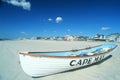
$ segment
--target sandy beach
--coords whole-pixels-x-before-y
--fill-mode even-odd
[[[66,72],[56,74],[47,76],[45,77],[37,78],[33,78],[24,73],[19,63],[19,59],[18,52],[21,51],[64,51],[76,49],[83,49],[87,47],[90,47],[106,43],[104,42],[98,42],[80,41],[49,41],[31,40],[22,40],[20,41],[0,41],[0,80],[89,80],[119,80],[120,78],[120,67],[119,69],[120,63],[120,43],[114,43],[118,45],[118,46],[113,52],[112,57],[111,57],[103,62],[99,64],[93,65],[88,67],[80,68],[79,69]]]

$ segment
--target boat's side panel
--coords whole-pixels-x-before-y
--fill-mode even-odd
[[[96,51],[96,48],[92,48],[92,50],[91,48],[89,53],[89,51],[87,52],[91,55],[84,56],[66,56],[71,54],[71,53],[71,52],[67,52],[66,52],[64,56],[63,55],[63,54],[61,54],[62,56],[61,57],[59,52],[59,57],[58,55],[56,56],[52,56],[50,52],[49,54],[51,55],[46,56],[48,55],[38,55],[40,54],[36,55],[31,53],[25,53],[27,54],[23,53],[25,54],[21,53],[19,54],[20,58],[20,62],[23,69],[25,73],[26,73],[31,76],[37,77],[42,76],[44,76],[56,73],[61,72],[68,70],[73,69],[80,67],[81,67],[95,63],[102,60],[111,54],[113,49],[117,46],[115,45],[105,44],[107,45],[105,45],[98,47],[97,46],[97,50],[98,48],[102,48],[103,51],[100,53],[99,51],[99,54],[95,54],[95,52],[93,56],[93,54],[91,54],[91,50],[94,51]],[[76,52],[72,52],[73,53],[75,54],[79,54],[80,52],[78,51]],[[84,53],[83,50],[82,53]],[[56,54],[58,53],[53,53]]]
[[[43,76],[52,74],[65,71],[68,70],[73,69],[84,66],[89,65],[93,63],[97,62],[105,58],[105,54],[100,55],[96,56],[89,57],[77,58],[57,58],[41,57],[37,57],[25,55],[19,54],[20,58],[21,65],[25,73],[26,73],[31,76],[37,77],[39,76]]]

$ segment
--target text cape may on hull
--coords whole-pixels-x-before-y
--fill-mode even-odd
[[[88,49],[79,50],[74,52],[70,51],[54,52],[19,52],[20,62],[22,68],[24,72],[31,76],[36,77],[44,76],[57,73],[73,69],[80,67],[81,67],[95,63],[104,59],[113,53],[113,49],[116,48],[117,45],[113,44],[105,44],[100,46],[99,46]]]

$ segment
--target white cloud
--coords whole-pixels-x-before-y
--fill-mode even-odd
[[[63,20],[62,17],[57,17],[55,21],[57,22],[55,23],[58,23],[62,21]]]
[[[15,6],[21,7],[26,10],[30,10],[31,6],[30,2],[25,0],[3,0],[1,1],[6,2]]]
[[[107,27],[102,27],[101,30],[105,30],[103,31],[108,30],[111,28]]]
[[[52,18],[48,18],[48,21],[52,21],[53,19]]]
[[[20,32],[21,34],[28,35],[26,32]]]
[[[69,29],[66,31],[70,32],[72,30]]]

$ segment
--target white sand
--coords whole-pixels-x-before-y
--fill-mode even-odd
[[[33,78],[24,73],[19,63],[18,64],[19,60],[18,51],[54,51],[59,51],[75,49],[79,49],[91,46],[99,45],[100,44],[104,44],[101,42],[73,42],[55,41],[32,41],[28,40],[30,41],[0,41],[0,80],[120,80],[120,57],[120,45],[118,42],[118,47],[114,50],[113,55],[112,57],[101,63],[97,65],[93,65],[85,68],[81,68],[77,70],[61,73],[48,76],[40,78]]]

